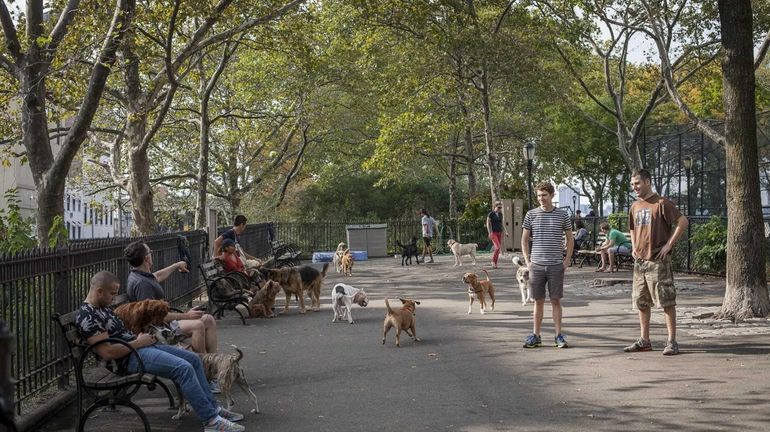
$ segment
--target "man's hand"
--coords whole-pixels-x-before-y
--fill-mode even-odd
[[[143,347],[150,346],[156,343],[156,337],[147,333],[140,333],[135,340],[136,344],[135,349]]]
[[[177,269],[180,272],[185,273],[189,272],[189,270],[185,261],[180,261],[176,263]]]
[[[662,260],[666,258],[669,255],[673,248],[673,246],[668,243],[666,243],[663,248],[659,251],[655,258],[657,260]]]
[[[204,311],[203,310],[199,310],[195,308],[193,308],[184,314],[185,318],[183,319],[191,320],[195,319],[199,319],[204,315]]]
[[[563,265],[565,272],[569,267],[570,261],[571,261],[570,257],[565,257],[565,259],[563,261]]]

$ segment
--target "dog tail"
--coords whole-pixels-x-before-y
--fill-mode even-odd
[[[387,298],[386,297],[385,302],[388,313],[388,315],[390,315],[394,314],[394,312],[392,308],[390,306]]]
[[[239,362],[243,357],[243,352],[237,347],[233,346],[236,351],[237,351],[238,355],[237,359],[236,357],[236,362]]]
[[[522,260],[521,257],[518,256],[514,256],[512,259],[512,263],[520,267],[526,266]]]
[[[406,247],[399,241],[401,240],[396,240],[397,247],[398,246],[402,248],[402,249]]]
[[[325,277],[327,272],[328,266],[329,268],[329,264],[328,262],[324,264],[323,269],[321,273],[322,277]]]
[[[491,281],[489,277],[489,275],[486,269],[482,269],[486,275],[487,281]]]

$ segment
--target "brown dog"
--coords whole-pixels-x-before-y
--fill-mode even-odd
[[[120,306],[115,310],[116,315],[122,320],[127,329],[136,334],[148,332],[150,325],[161,326],[165,324],[165,319],[169,311],[169,305],[166,301],[160,300],[143,300],[137,302],[127,303]]]
[[[474,273],[465,273],[462,279],[468,286],[469,304],[468,314],[472,314],[472,305],[475,298],[479,300],[480,313],[484,315],[487,308],[487,304],[484,296],[489,295],[491,302],[491,310],[494,311],[495,301],[495,292],[494,287],[490,279],[487,270],[482,270],[485,272],[487,279],[486,281],[479,280],[478,276]]]
[[[386,336],[388,332],[392,327],[396,327],[396,346],[400,348],[400,336],[402,329],[410,336],[414,338],[416,342],[420,342],[420,338],[416,336],[415,317],[415,312],[416,306],[421,302],[410,299],[405,299],[399,298],[403,305],[400,310],[394,310],[390,307],[387,297],[385,301],[387,312],[383,325],[383,334],[382,343],[385,344]]]
[[[249,302],[249,311],[250,317],[260,317],[273,318],[274,316],[273,309],[276,297],[281,288],[280,284],[272,280],[269,280],[262,285]]]
[[[311,299],[311,305],[314,311],[320,310],[320,294],[322,281],[330,264],[326,263],[323,268],[322,272],[310,266],[288,267],[277,269],[268,269],[265,274],[268,279],[278,282],[285,292],[286,300],[282,314],[287,312],[292,295],[297,299],[300,305],[300,313],[304,314],[306,312],[305,305],[305,294],[309,295]]]
[[[341,273],[348,276],[352,276],[352,269],[354,261],[351,253],[349,249],[346,249],[340,259],[340,263]]]

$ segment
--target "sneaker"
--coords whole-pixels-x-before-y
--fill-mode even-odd
[[[219,394],[221,393],[221,389],[219,384],[217,380],[213,380],[209,382],[210,389],[213,395],[214,394]]]
[[[216,419],[213,423],[204,425],[204,432],[238,432],[245,431],[245,427],[241,425],[236,424],[218,415]]]
[[[523,346],[525,348],[533,348],[540,347],[542,344],[541,337],[534,334],[528,336]]]
[[[651,343],[649,340],[645,340],[640,337],[632,344],[624,348],[624,352],[636,352],[651,351],[652,349]]]
[[[568,348],[568,345],[565,338],[562,334],[560,334],[555,337],[555,346],[559,348]]]
[[[218,415],[227,420],[228,420],[232,422],[236,422],[240,421],[244,419],[244,415],[242,414],[230,411],[222,407],[220,407]]]
[[[430,263],[434,263],[434,261],[432,257],[429,261],[426,262]]]
[[[680,354],[679,353],[679,349],[678,344],[676,341],[669,341],[664,349],[663,348],[662,354],[667,356]]]

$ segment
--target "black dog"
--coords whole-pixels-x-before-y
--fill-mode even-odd
[[[395,240],[397,245],[402,248],[402,260],[401,264],[402,266],[411,264],[411,257],[414,256],[417,264],[419,264],[419,258],[417,250],[417,237],[412,237],[410,243],[403,245],[399,240]]]

